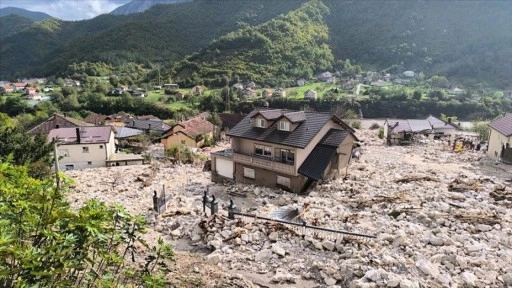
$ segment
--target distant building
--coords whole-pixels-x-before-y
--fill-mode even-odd
[[[401,74],[405,77],[415,77],[415,72],[411,71],[405,71]]]
[[[309,90],[304,93],[304,99],[315,100],[317,99],[317,92],[313,90]]]
[[[204,144],[205,137],[213,137],[214,131],[214,125],[208,121],[199,116],[179,123],[173,126],[165,132],[163,137],[161,141],[165,148],[169,148],[176,145],[184,145],[188,147],[199,148]]]

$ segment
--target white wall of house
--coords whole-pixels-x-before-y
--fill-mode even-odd
[[[502,146],[507,144],[507,142],[511,148],[512,146],[512,136],[508,137],[507,137],[495,130],[491,128],[490,127],[490,132],[488,149],[487,154],[490,158],[495,159],[499,158],[502,148]]]
[[[215,162],[216,160],[215,166],[216,172],[220,175],[227,178],[232,179],[233,179],[234,165],[232,160],[218,157],[215,157]]]
[[[89,168],[102,167],[106,167],[107,154],[109,149],[112,149],[108,143],[98,143],[96,144],[63,144],[59,145],[58,150],[61,157],[59,160],[59,168],[61,171],[70,170],[79,170]]]

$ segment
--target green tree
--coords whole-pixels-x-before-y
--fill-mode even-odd
[[[2,190],[0,196],[0,287],[166,287],[165,274],[169,271],[168,266],[174,255],[170,245],[166,244],[160,238],[156,247],[149,247],[141,237],[145,231],[144,216],[133,217],[120,206],[110,207],[97,200],[90,200],[77,211],[71,209],[63,191],[55,188],[54,181],[49,179],[38,180],[30,177],[25,166],[15,166],[6,161],[0,164],[0,186]],[[146,247],[148,254],[140,266],[132,265],[127,258],[135,261],[140,255],[135,246]],[[64,189],[69,189],[69,180],[65,179]]]

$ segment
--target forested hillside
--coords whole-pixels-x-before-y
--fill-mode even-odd
[[[38,76],[57,74],[65,70],[69,64],[85,61],[102,61],[116,65],[127,62],[152,63],[170,63],[177,61],[207,45],[212,41],[238,28],[240,24],[257,25],[296,8],[304,1],[257,0],[253,1],[215,1],[198,1],[168,5],[157,5],[145,12],[125,16],[111,15],[103,15],[87,21],[64,22],[56,29],[49,31],[39,25],[9,38],[0,44],[0,78],[11,78],[16,75],[20,77],[27,74]]]
[[[54,18],[46,13],[30,11],[25,9],[13,7],[6,7],[4,8],[0,8],[0,17],[11,15],[16,15],[24,17],[29,19],[33,21],[39,21],[51,18]]]
[[[407,70],[422,71],[445,75],[455,78],[478,81],[483,80],[502,86],[508,86],[512,72],[512,18],[510,14],[512,7],[512,1],[349,1],[323,0],[332,12],[326,19],[330,30],[333,52],[338,59],[351,59],[369,69],[384,69],[389,67],[401,71]]]
[[[172,68],[171,76],[176,82],[188,85],[199,82],[215,86],[224,78],[238,77],[272,85],[276,85],[276,79],[297,78],[308,78],[313,77],[315,72],[324,69],[330,69],[334,59],[328,44],[329,32],[323,20],[324,15],[328,14],[328,8],[319,1],[310,1],[298,9],[260,25],[254,26],[248,25],[221,38],[205,48],[189,57]]]
[[[22,16],[11,14],[0,18],[0,41],[30,26],[34,21],[30,19]]]
[[[72,63],[100,61],[114,65],[135,61],[148,67],[174,67],[168,74],[189,82],[200,77],[207,77],[206,81],[234,73],[246,75],[259,81],[269,77],[287,80],[316,73],[318,69],[341,68],[338,64],[349,58],[352,63],[361,65],[367,70],[397,72],[406,70],[421,71],[427,75],[442,74],[470,85],[484,81],[498,87],[509,87],[512,69],[512,18],[509,14],[512,9],[512,1],[352,1],[324,0],[315,6],[327,6],[313,12],[296,11],[305,1],[256,0],[246,1],[224,0],[197,0],[192,2],[155,6],[145,12],[125,16],[103,15],[87,21],[65,22],[53,19],[31,24],[29,28],[19,19],[0,19],[5,31],[13,31],[22,27],[22,31],[2,39],[0,46],[0,79],[60,74]],[[301,17],[289,16],[302,13],[307,18],[302,24]],[[318,37],[308,38],[307,33],[318,33]]]

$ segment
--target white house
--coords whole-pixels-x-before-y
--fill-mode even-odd
[[[57,128],[50,131],[48,137],[49,141],[56,140],[58,144],[59,170],[79,170],[88,168],[112,166],[122,166],[130,164],[143,164],[143,156],[131,154],[116,153],[115,138],[115,129],[111,126],[93,127],[89,126],[87,127]]]
[[[405,71],[401,74],[405,77],[415,77],[415,72],[411,71]]]
[[[66,170],[81,169],[97,167],[106,167],[106,162],[115,152],[115,133],[111,126],[103,127],[86,127],[64,128],[51,129],[48,136],[49,141],[54,139],[58,142],[59,170]]]
[[[488,149],[487,154],[490,158],[495,159],[502,159],[504,163],[512,164],[512,113],[510,113],[505,115],[505,116],[490,123],[489,124],[490,131]]]
[[[304,99],[308,99],[313,100],[317,99],[317,92],[313,90],[309,90],[304,93]]]

